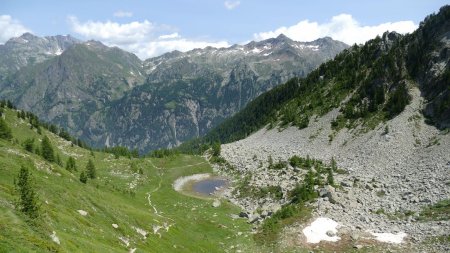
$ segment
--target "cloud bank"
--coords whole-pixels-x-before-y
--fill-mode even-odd
[[[382,35],[386,31],[395,31],[402,34],[409,33],[415,30],[419,26],[410,21],[389,22],[371,26],[363,26],[349,14],[342,14],[335,16],[328,22],[320,24],[316,22],[312,22],[308,20],[304,20],[294,25],[287,27],[281,27],[273,31],[254,33],[254,40],[262,40],[275,37],[282,33],[294,40],[299,41],[311,41],[322,37],[329,36],[336,40],[339,40],[351,45],[355,43],[360,44],[374,38],[378,35]]]
[[[0,15],[0,44],[4,43],[8,40],[13,37],[17,37],[27,32],[31,32],[31,30],[30,30],[24,26],[17,20],[13,19],[10,15]]]
[[[140,22],[136,21],[122,24],[110,21],[103,22],[97,21],[92,21],[80,22],[76,16],[69,16],[68,21],[73,32],[87,39],[92,39],[99,40],[109,46],[116,46],[128,51],[132,52],[142,59],[157,56],[163,53],[175,50],[186,51],[196,48],[203,48],[208,46],[217,47],[227,47],[230,45],[225,41],[212,41],[188,39],[181,36],[172,27],[165,25],[161,25],[153,23],[147,20]]]

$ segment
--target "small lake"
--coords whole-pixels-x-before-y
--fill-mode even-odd
[[[227,180],[224,179],[212,178],[211,179],[207,179],[196,182],[192,185],[192,190],[197,193],[204,195],[209,195],[213,194],[218,188],[220,188],[227,185]]]

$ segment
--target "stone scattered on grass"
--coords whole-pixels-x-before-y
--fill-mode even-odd
[[[57,236],[55,231],[53,231],[53,232],[50,236],[53,242],[54,242],[59,245],[60,245],[60,241],[58,237]]]
[[[217,199],[215,199],[212,204],[212,206],[216,208],[220,206],[221,204],[221,202]]]

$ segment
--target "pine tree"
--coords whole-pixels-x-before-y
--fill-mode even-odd
[[[1,117],[0,118],[0,138],[2,139],[11,140],[12,138],[12,133],[11,129],[7,124],[5,120]]]
[[[92,179],[95,179],[96,177],[96,171],[95,166],[92,160],[90,158],[86,166],[86,168],[87,176]]]
[[[56,162],[59,166],[63,167],[63,163],[61,159],[59,154],[57,152],[56,157]]]
[[[332,171],[336,171],[337,169],[337,164],[334,158],[335,157],[332,157],[331,164],[331,169]]]
[[[19,210],[27,215],[31,218],[36,218],[40,215],[38,214],[39,208],[37,202],[38,200],[37,195],[33,187],[31,176],[27,167],[22,166],[19,172],[18,178],[15,183],[16,187],[19,192],[20,196],[18,202]]]
[[[29,138],[24,141],[23,145],[26,151],[31,152],[31,154],[34,150],[34,138]]]
[[[80,182],[81,182],[85,184],[86,184],[86,183],[88,179],[86,174],[85,171],[82,171],[80,174]]]
[[[215,142],[212,146],[212,155],[216,157],[220,156],[221,150],[221,146],[220,142]]]
[[[54,162],[55,160],[54,152],[49,139],[47,136],[44,136],[44,137],[41,144],[41,154],[44,159],[50,162]]]
[[[66,163],[66,169],[69,171],[77,171],[76,162],[74,158],[73,157],[69,157]]]
[[[328,168],[327,181],[328,184],[330,185],[334,185],[334,181],[333,170],[332,168]]]
[[[313,169],[309,169],[308,173],[306,175],[305,181],[306,185],[306,189],[308,193],[313,193],[314,191],[314,185],[315,183],[314,174],[312,170]]]

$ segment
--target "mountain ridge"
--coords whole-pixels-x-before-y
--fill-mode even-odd
[[[127,146],[145,152],[151,149],[176,146],[185,140],[205,134],[210,128],[236,112],[255,97],[294,76],[303,76],[347,46],[343,43],[329,39],[318,40],[313,42],[296,42],[280,35],[278,38],[223,48],[194,49],[184,53],[175,51],[142,61],[134,55],[115,47],[108,47],[98,41],[87,41],[78,43],[45,61],[25,67],[12,74],[1,84],[0,96],[11,100],[21,108],[32,111],[45,120],[58,124],[92,145],[99,147],[106,144]],[[131,109],[136,117],[133,121],[127,119]],[[132,133],[133,129],[139,132],[138,136]],[[181,89],[173,93],[172,89]],[[155,97],[162,101],[154,101]]]
[[[424,110],[427,121],[441,128],[449,128],[450,102],[448,87],[450,71],[448,61],[448,39],[447,32],[450,8],[446,5],[438,14],[430,15],[414,33],[404,36],[394,32],[388,32],[359,46],[355,45],[337,55],[334,60],[322,64],[304,79],[293,79],[256,99],[247,107],[215,128],[199,141],[192,141],[191,145],[198,149],[202,143],[211,143],[218,141],[225,143],[239,140],[266,126],[284,128],[291,125],[301,128],[307,127],[311,118],[320,117],[334,108],[340,108],[341,113],[332,124],[337,133],[342,128],[353,128],[365,124],[369,131],[379,123],[390,119],[401,113],[410,100],[407,90],[411,86],[419,87],[426,99]],[[193,147],[185,144],[187,150]]]

